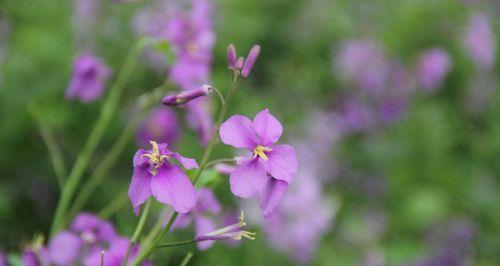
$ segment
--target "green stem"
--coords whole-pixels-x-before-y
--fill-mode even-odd
[[[193,179],[193,185],[195,185],[201,174],[205,169],[214,147],[218,134],[221,125],[225,117],[230,102],[233,97],[235,92],[239,85],[239,78],[235,78],[229,91],[216,121],[215,129],[208,145],[203,156],[200,166]],[[168,232],[176,219],[178,215],[178,212],[174,212],[168,222],[167,226],[162,230],[151,244],[144,249],[133,263],[132,266],[137,266],[145,260],[152,254],[159,243]]]
[[[68,177],[59,200],[52,226],[50,234],[52,236],[60,230],[64,225],[63,221],[71,200],[90,161],[115,113],[125,86],[132,74],[139,50],[135,43],[130,50],[128,55],[118,75],[114,84],[110,89],[109,94],[104,103],[98,119],[83,149],[79,155]]]
[[[163,248],[176,246],[192,244],[196,242],[196,240],[194,239],[188,239],[190,240],[186,240],[172,243],[161,244],[156,247],[157,248]]]
[[[63,189],[64,185],[64,179],[66,175],[66,169],[61,149],[57,143],[55,135],[53,130],[48,124],[43,122],[39,115],[40,111],[38,107],[35,102],[30,102],[27,106],[28,111],[37,124],[42,138],[47,147],[49,154],[59,185],[60,189]]]
[[[96,168],[88,180],[83,186],[80,192],[76,197],[70,212],[69,217],[73,217],[87,202],[95,190],[102,182],[110,170],[115,164],[133,137],[141,121],[142,121],[149,110],[154,104],[160,101],[165,91],[166,85],[163,85],[154,89],[149,93],[140,96],[137,102],[139,109],[134,115],[110,150]]]
[[[181,266],[187,266],[187,265],[193,256],[193,253],[192,252],[188,252],[183,260],[180,265]]]
[[[235,162],[235,159],[233,158],[228,158],[224,159],[219,159],[211,161],[207,163],[206,168],[208,168],[216,164],[221,163],[231,163]]]
[[[163,224],[167,219],[169,215],[170,209],[169,207],[165,207],[163,211],[160,215],[150,231],[144,238],[142,244],[144,246],[148,246],[150,243],[158,233],[162,230]]]
[[[142,232],[149,212],[151,203],[151,196],[147,201],[144,209],[142,213],[138,224],[130,241],[123,261],[122,266],[126,266],[132,249],[134,244],[136,243],[139,237]]]

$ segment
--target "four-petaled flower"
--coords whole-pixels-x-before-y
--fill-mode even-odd
[[[253,153],[253,157],[240,163],[230,176],[230,185],[232,193],[240,197],[245,198],[258,197],[260,201],[260,206],[263,211],[264,217],[268,217],[271,214],[286,191],[288,185],[292,180],[297,171],[297,162],[295,150],[291,145],[275,145],[282,133],[283,129],[279,121],[265,109],[256,115],[253,121],[244,116],[238,115],[233,116],[223,123],[220,129],[220,135],[222,142],[237,148],[246,148]]]
[[[134,212],[137,214],[139,210],[139,206],[142,204],[152,195],[159,201],[165,204],[170,205],[179,213],[188,213],[195,205],[195,190],[193,185],[187,176],[180,167],[168,161],[172,158],[175,159],[187,169],[198,168],[198,164],[194,159],[186,158],[177,153],[171,152],[167,147],[166,143],[161,144],[151,141],[152,149],[148,150],[139,149],[134,156],[133,162],[134,170],[128,193],[128,195],[134,208]]]

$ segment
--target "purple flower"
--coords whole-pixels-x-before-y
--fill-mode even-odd
[[[284,194],[288,185],[292,180],[297,171],[297,162],[295,150],[291,145],[275,145],[281,135],[283,130],[282,126],[278,120],[270,114],[267,108],[256,115],[253,121],[243,116],[237,115],[233,116],[223,123],[220,129],[220,136],[223,143],[238,148],[245,148],[253,152],[253,158],[241,163],[230,176],[230,185],[232,193],[240,197],[245,198],[258,197],[265,217],[269,216],[277,205],[279,201]]]
[[[419,61],[418,70],[418,75],[422,88],[427,91],[433,91],[437,89],[442,83],[445,77],[450,70],[451,66],[451,60],[448,55],[446,51],[440,48],[433,48],[425,51],[421,57]]]
[[[495,42],[493,32],[488,18],[486,15],[479,13],[473,14],[470,18],[463,41],[464,47],[465,47],[475,63],[481,68],[488,70],[492,68],[494,63],[495,57]]]
[[[246,222],[244,220],[244,215],[243,210],[240,215],[239,220],[237,223],[230,225],[214,231],[199,235],[196,235],[195,239],[198,243],[207,241],[222,240],[240,240],[246,238],[251,240],[255,240],[256,233],[242,230],[242,228],[246,226]]]
[[[89,53],[83,53],[75,59],[73,66],[73,76],[67,88],[65,97],[68,99],[78,99],[82,102],[92,102],[100,98],[103,93],[105,80],[106,81],[112,72],[107,68],[100,59]]]
[[[230,44],[227,49],[227,56],[228,68],[237,71],[241,71],[241,75],[246,78],[248,77],[260,53],[260,45],[253,45],[246,59],[243,57],[237,58],[237,54],[235,46],[232,44]]]
[[[8,262],[6,255],[3,251],[0,250],[0,266],[7,266],[9,265]]]
[[[22,254],[22,265],[25,266],[40,266],[42,265],[39,261],[35,252],[31,250],[25,250]]]
[[[196,192],[196,203],[195,207],[191,210],[189,214],[180,215],[176,221],[175,226],[176,227],[180,228],[188,226],[194,220],[195,229],[197,235],[202,235],[210,232],[215,231],[216,227],[210,215],[216,216],[220,213],[221,207],[218,201],[212,191],[203,187]],[[198,248],[201,250],[205,250],[213,245],[213,241],[198,242]]]
[[[83,243],[82,239],[77,235],[73,233],[66,231],[62,231],[53,238],[50,242],[48,249],[50,256],[51,262],[57,265],[70,265],[76,262],[80,254]]]
[[[379,44],[373,40],[353,40],[344,43],[335,59],[335,70],[339,72],[341,77],[366,91],[368,93],[374,95],[379,95],[386,85],[388,77],[390,65],[387,58]]]
[[[182,92],[181,93],[168,95],[163,99],[163,104],[167,105],[168,106],[175,106],[187,103],[195,99],[209,94],[213,89],[214,88],[208,85],[204,85],[200,87],[200,88]]]
[[[157,200],[165,204],[170,205],[178,212],[184,214],[190,211],[195,205],[195,191],[193,185],[187,176],[180,167],[169,162],[169,159],[174,158],[183,165],[186,169],[198,168],[197,162],[193,159],[182,157],[180,154],[169,151],[166,143],[158,145],[155,141],[151,141],[152,149],[148,150],[139,149],[134,156],[133,162],[134,170],[128,193],[129,197],[134,208],[134,212],[137,214],[139,210],[139,206],[143,204],[150,196],[154,196]]]
[[[101,260],[101,256],[103,256],[104,260],[103,266],[118,266],[122,265],[124,259],[127,251],[130,240],[126,238],[122,237],[118,237],[109,243],[109,247],[106,249],[97,249],[90,251],[88,256],[85,257],[84,262],[84,266],[91,266],[100,265]],[[139,250],[139,245],[134,245],[132,249],[130,254],[129,261],[133,261]],[[143,266],[151,266],[152,264],[149,260],[141,264]],[[102,250],[104,253],[102,254]]]
[[[153,109],[147,118],[143,122],[139,128],[137,134],[137,142],[140,147],[146,147],[150,145],[148,141],[153,140],[162,143],[167,143],[171,145],[177,140],[179,133],[179,123],[176,114],[172,111],[167,108],[159,107]]]
[[[75,217],[70,227],[71,232],[79,234],[85,243],[90,244],[94,244],[98,242],[108,242],[117,237],[117,235],[113,226],[110,222],[102,220],[98,217],[92,213],[82,212]]]

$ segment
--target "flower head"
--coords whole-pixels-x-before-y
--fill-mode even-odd
[[[112,72],[109,69],[100,59],[89,53],[83,53],[75,59],[73,66],[73,76],[67,88],[65,96],[68,99],[78,99],[82,102],[93,102],[101,97],[104,89],[104,84]]]
[[[150,196],[154,196],[158,201],[172,206],[174,210],[180,213],[188,213],[195,204],[195,191],[193,185],[187,176],[180,167],[170,162],[171,159],[175,159],[187,169],[198,168],[198,164],[194,159],[186,158],[177,153],[169,151],[166,143],[161,144],[151,141],[152,149],[148,150],[139,149],[134,156],[133,164],[134,170],[128,193],[129,197],[134,208],[134,212],[137,214],[139,210],[139,206],[145,202]]]
[[[285,192],[288,185],[292,180],[297,171],[297,162],[295,150],[291,145],[275,145],[282,133],[283,129],[279,121],[265,109],[256,115],[253,121],[243,116],[237,115],[233,116],[223,123],[220,129],[220,135],[221,139],[224,143],[237,148],[246,148],[253,153],[253,157],[240,163],[230,175],[230,184],[232,193],[240,197],[245,198],[258,197],[260,201],[265,217],[271,214],[274,209]]]
[[[449,71],[451,67],[451,60],[445,50],[438,48],[434,48],[426,51],[422,56],[419,61],[418,71],[418,75],[421,85],[425,90],[430,91],[437,89],[442,83],[446,75]]]
[[[241,71],[241,75],[246,78],[248,77],[260,53],[260,45],[254,45],[251,49],[246,59],[242,57],[237,58],[237,54],[235,46],[232,44],[230,44],[227,49],[227,60],[228,68],[234,71]]]

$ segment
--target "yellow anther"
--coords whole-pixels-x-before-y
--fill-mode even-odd
[[[268,159],[267,154],[266,156],[265,152],[268,152],[272,150],[271,148],[260,145],[259,145],[253,150],[254,158],[258,156],[262,158],[263,160],[267,161]]]
[[[154,141],[149,141],[152,146],[152,153],[148,154],[149,153],[141,155],[141,157],[145,157],[149,159],[149,162],[154,166],[151,172],[154,176],[156,174],[159,167],[162,163],[164,160],[168,159],[168,155],[164,155],[160,154],[158,143]]]

